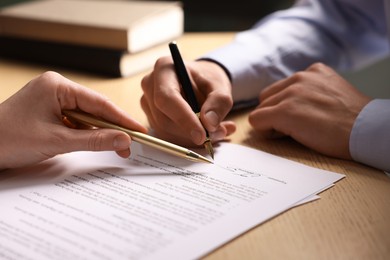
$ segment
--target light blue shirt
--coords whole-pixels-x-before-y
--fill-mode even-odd
[[[249,30],[238,33],[231,43],[209,53],[202,58],[211,59],[224,66],[230,74],[233,87],[232,91],[235,104],[251,103],[258,98],[259,93],[262,89],[275,81],[286,77],[297,71],[305,69],[315,62],[321,62],[340,71],[359,69],[389,55],[390,48],[389,33],[390,10],[386,21],[386,7],[390,8],[390,0],[301,0],[289,9],[276,12],[264,18]],[[353,159],[360,162],[390,172],[390,100],[373,100],[362,110],[354,124],[350,138],[350,151]]]

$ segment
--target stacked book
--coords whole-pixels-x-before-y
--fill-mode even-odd
[[[152,67],[157,58],[161,56],[169,55],[168,43],[182,35],[184,30],[184,12],[180,2],[163,1],[85,0],[39,0],[14,5],[0,10],[0,57],[4,57],[59,66],[117,77],[124,77],[133,75]]]

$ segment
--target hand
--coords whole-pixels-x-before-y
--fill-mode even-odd
[[[252,126],[262,134],[270,137],[284,135],[290,136],[297,141],[310,148],[326,155],[347,159],[351,159],[349,148],[349,139],[352,128],[356,118],[362,109],[371,99],[358,91],[333,70],[325,65],[318,63],[308,68],[306,71],[299,72],[286,79],[281,80],[266,88],[260,95],[260,105],[250,114],[249,119]]]
[[[145,133],[147,129],[135,121],[104,97],[95,92],[69,80],[54,72],[46,72],[31,81],[15,94],[0,105],[0,169],[19,167],[39,162],[59,154],[74,151],[82,150],[95,151],[112,150],[122,157],[128,157],[130,153],[129,147],[131,139],[128,135],[120,131],[108,129],[73,129],[65,126],[62,120],[61,110],[66,109],[78,109],[95,115],[117,124]]]
[[[213,142],[220,141],[235,131],[235,123],[228,121],[223,121],[225,117],[232,107],[231,86],[230,82],[224,70],[218,65],[212,62],[204,61],[196,61],[186,63],[187,69],[192,81],[198,102],[201,107],[200,120],[191,109],[191,108],[183,97],[183,93],[175,72],[173,62],[171,57],[164,57],[157,60],[154,71],[144,77],[141,84],[144,93],[141,99],[141,105],[148,118],[150,124],[157,136],[165,140],[187,146],[202,145],[206,138],[204,127],[207,129]]]

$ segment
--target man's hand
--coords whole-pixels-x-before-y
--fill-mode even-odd
[[[277,137],[285,135],[289,136],[306,146],[321,153],[331,156],[347,159],[351,159],[349,148],[349,140],[351,131],[356,118],[362,109],[371,99],[360,92],[351,85],[333,70],[323,64],[317,63],[308,68],[306,71],[299,72],[286,79],[281,80],[266,88],[260,95],[260,104],[250,115],[249,120],[252,126],[264,136],[273,137]]]

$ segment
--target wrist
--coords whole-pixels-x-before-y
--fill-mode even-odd
[[[202,58],[195,60],[198,62],[205,62],[217,65],[225,74],[228,79],[231,84],[232,82],[232,80],[231,75],[228,69],[222,64],[214,60],[206,58]]]

